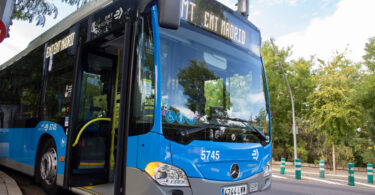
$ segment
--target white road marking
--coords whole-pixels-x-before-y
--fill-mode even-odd
[[[311,177],[303,176],[301,177],[304,179],[312,180],[329,184],[344,186],[347,186],[347,180],[340,179],[336,179],[334,178],[327,180],[319,179]],[[356,185],[360,185],[372,188],[375,188],[375,185],[367,184],[359,182],[355,182]],[[289,178],[273,174],[272,176],[273,178],[284,179],[291,179]],[[340,175],[334,175],[328,174],[330,176],[346,177],[348,176]],[[334,181],[342,182],[346,183],[345,184],[334,182],[332,182],[332,180]],[[294,174],[286,174],[289,176],[293,176],[294,178]],[[286,171],[286,172],[293,173],[295,172],[290,171]],[[306,172],[309,173],[314,174],[316,173]],[[327,174],[325,175],[327,176]],[[357,178],[356,176],[355,178]],[[362,179],[361,177],[360,179]]]
[[[276,175],[273,174],[272,177],[283,179],[288,179],[288,178]]]
[[[355,182],[355,184],[363,185],[363,186],[375,188],[375,185],[365,184],[366,183]]]
[[[325,180],[318,179],[310,177],[303,176],[302,178],[304,178],[317,181],[330,184],[339,185],[345,185],[343,184],[338,183]]]
[[[359,182],[355,182],[355,184],[361,185],[369,187],[375,188],[375,185],[367,184]],[[343,182],[347,182],[347,180],[334,179],[330,179],[333,180]]]

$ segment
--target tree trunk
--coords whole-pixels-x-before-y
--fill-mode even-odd
[[[333,167],[332,165],[333,169],[333,174],[336,174],[336,168],[335,153],[335,143],[332,143],[332,161]]]

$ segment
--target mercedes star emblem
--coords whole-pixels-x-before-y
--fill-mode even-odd
[[[238,164],[234,164],[231,166],[230,173],[231,177],[234,179],[235,179],[239,176],[240,170]]]

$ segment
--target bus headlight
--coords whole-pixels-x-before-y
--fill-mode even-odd
[[[272,167],[271,160],[269,161],[268,162],[264,169],[264,177],[266,177],[272,174]]]
[[[157,182],[161,185],[166,186],[189,186],[189,181],[188,183],[187,177],[183,170],[174,166],[160,162],[151,162],[146,166],[145,171],[146,172]]]

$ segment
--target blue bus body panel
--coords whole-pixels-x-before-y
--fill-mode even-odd
[[[263,70],[264,77],[265,81],[265,85],[266,89],[265,88],[267,101],[268,107],[269,124],[269,128],[270,142],[265,148],[265,151],[268,156],[269,156],[269,160],[273,159],[272,158],[272,139],[273,141],[272,134],[272,128],[271,107],[269,93],[268,87],[268,83],[266,73],[265,67],[263,61],[263,59],[262,54],[260,58]]]
[[[271,158],[267,150],[271,147],[264,148],[260,143],[234,143],[214,142],[200,141],[196,140],[187,145],[171,142],[173,164],[178,167],[182,168],[186,173],[188,177],[204,178],[209,180],[226,181],[230,181],[241,180],[249,177],[264,170],[265,165]],[[230,168],[234,163],[238,164],[240,168],[240,175],[234,180],[230,175]]]
[[[161,108],[161,72],[160,49],[160,40],[159,29],[158,16],[157,7],[156,5],[151,8],[152,23],[153,33],[154,52],[155,74],[155,84],[156,82],[155,98],[154,125],[152,130],[150,131],[157,133],[162,134],[162,129]]]
[[[138,149],[138,136],[132,136],[128,137],[127,157],[127,162],[126,166],[131,167],[137,167],[137,159],[138,153],[137,155]]]
[[[264,77],[265,81],[265,85],[266,89],[265,88],[267,101],[268,107],[269,124],[269,130],[271,138],[270,140],[271,146],[272,144],[272,128],[271,111],[271,107],[269,93],[268,87],[268,83],[266,73],[265,67],[263,61],[263,57],[261,56],[260,58],[263,70]],[[272,150],[271,151],[272,153]]]
[[[168,164],[172,164],[171,153],[170,141],[168,140],[162,135],[152,132],[142,135],[139,136],[138,155],[138,165],[137,167],[141,170],[145,171],[144,170],[147,164],[151,162],[163,162]],[[131,147],[130,144],[129,147]]]
[[[61,126],[55,123],[51,122],[44,121],[39,123],[35,128],[14,128],[0,129],[0,158],[8,159],[14,161],[28,165],[33,167],[35,166],[37,150],[38,150],[38,144],[40,139],[43,134],[49,134],[54,140],[56,144],[58,159],[62,156],[65,157],[66,149],[66,144],[67,138]],[[57,170],[58,174],[64,174],[65,163],[58,160],[58,168]]]

